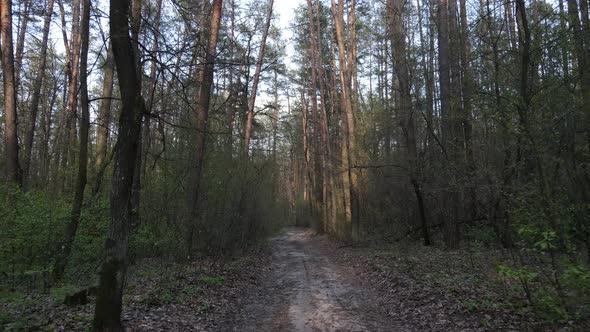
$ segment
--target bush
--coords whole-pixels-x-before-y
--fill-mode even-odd
[[[45,193],[34,191],[25,192],[18,190],[12,190],[9,198],[9,189],[0,185],[0,245],[0,274],[17,275],[29,271],[40,271],[48,269],[53,261],[55,250],[55,244],[63,239],[63,231],[69,216],[69,205],[60,200],[51,200]]]

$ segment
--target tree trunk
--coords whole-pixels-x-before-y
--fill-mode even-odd
[[[69,181],[68,172],[73,166],[75,149],[68,148],[76,145],[76,117],[78,101],[78,83],[80,71],[79,65],[80,61],[80,47],[81,43],[80,28],[80,0],[73,0],[73,20],[72,22],[70,55],[71,55],[70,64],[71,75],[68,88],[67,110],[64,114],[65,118],[65,129],[63,139],[61,143],[63,151],[62,154],[62,167],[61,171],[65,173],[65,180],[62,185],[66,188],[69,188]]]
[[[464,174],[466,181],[467,190],[469,195],[469,218],[474,219],[477,215],[477,204],[476,185],[475,181],[476,177],[476,166],[473,153],[472,131],[471,111],[472,113],[472,98],[474,87],[474,82],[470,62],[471,45],[469,41],[466,2],[465,0],[460,0],[461,44],[461,57],[462,107],[461,118],[459,119],[462,129],[464,145],[462,158],[465,164]]]
[[[132,188],[132,197],[131,202],[132,220],[131,224],[132,232],[139,226],[140,222],[141,182],[142,184],[141,173],[143,154],[143,138],[141,132],[143,132],[142,126],[140,126],[140,133],[138,142],[137,153],[134,172],[134,180]],[[139,39],[141,24],[141,16],[142,0],[132,0],[131,29],[131,37],[132,45],[136,59],[136,66],[137,80],[140,92],[142,91],[143,65],[141,61],[141,53],[139,45]],[[143,123],[144,117],[142,112],[142,119],[139,121]],[[145,103],[144,105],[144,112],[145,110]]]
[[[189,212],[187,223],[187,230],[186,249],[188,255],[192,254],[193,237],[198,216],[198,202],[200,190],[201,178],[206,146],[206,142],[208,127],[208,121],[211,92],[213,85],[214,68],[216,60],[216,52],[219,29],[222,12],[222,0],[215,0],[213,4],[211,19],[209,29],[209,38],[207,44],[207,52],[205,58],[205,67],[200,73],[198,80],[201,84],[198,93],[196,109],[197,131],[193,159],[194,164],[190,171],[188,182],[190,186],[188,190],[187,201],[187,205]]]
[[[393,62],[399,84],[399,102],[398,106],[401,114],[401,120],[400,124],[403,132],[406,150],[407,165],[408,165],[410,181],[414,189],[418,205],[424,244],[429,246],[431,242],[429,234],[423,197],[418,180],[420,173],[417,157],[416,137],[415,133],[416,129],[415,121],[413,117],[413,107],[411,97],[411,87],[406,50],[406,36],[403,25],[403,4],[402,0],[389,0],[389,7],[391,11],[392,40]]]
[[[46,10],[46,14],[44,23],[39,62],[39,67],[33,87],[30,110],[30,121],[28,130],[25,139],[25,155],[24,160],[23,179],[27,187],[29,185],[30,169],[33,145],[40,100],[41,98],[41,88],[44,80],[47,63],[47,58],[48,40],[54,4],[54,0],[49,0]]]
[[[442,128],[443,146],[446,151],[453,149],[454,144],[452,123],[453,121],[453,104],[451,100],[451,60],[449,45],[449,20],[447,0],[441,0],[438,5],[438,14],[439,32],[438,36],[439,52],[439,79],[441,106]],[[446,198],[447,205],[452,211],[445,218],[445,240],[447,247],[452,248],[458,246],[458,226],[456,218],[456,189],[450,188]],[[449,170],[451,181],[447,186],[456,185],[450,175],[455,173],[453,169]]]
[[[357,217],[357,192],[356,194],[357,178],[356,171],[353,170],[354,156],[356,149],[355,124],[355,117],[352,97],[353,97],[351,81],[353,75],[352,71],[356,67],[351,64],[357,60],[346,56],[346,46],[344,22],[344,2],[341,0],[337,6],[334,0],[332,0],[332,13],[334,20],[338,51],[341,94],[341,105],[343,117],[342,124],[342,170],[344,197],[345,227],[347,230],[347,236],[354,242],[358,236],[358,227],[355,233],[355,226],[353,222],[358,222]],[[350,4],[354,9],[354,1]],[[355,29],[352,25],[349,29]]]
[[[110,198],[111,208],[111,222],[109,226],[105,248],[105,255],[100,274],[100,283],[96,303],[94,319],[94,329],[100,331],[122,331],[121,316],[122,298],[128,260],[128,244],[131,228],[132,215],[131,204],[135,165],[137,159],[138,145],[141,127],[141,122],[144,106],[138,79],[136,54],[133,49],[131,39],[129,35],[129,0],[110,0],[110,34],[122,101],[119,123],[119,133],[115,151],[111,194]]]
[[[0,7],[1,39],[1,57],[3,76],[4,106],[5,119],[6,161],[7,181],[12,184],[20,187],[22,184],[22,175],[19,160],[19,151],[17,131],[17,116],[15,71],[13,47],[12,34],[12,0],[0,0]]]
[[[17,41],[15,53],[15,72],[16,88],[18,91],[20,84],[20,78],[21,72],[23,65],[23,57],[25,41],[30,12],[31,0],[24,0],[24,9],[22,13],[22,16],[17,35]]]
[[[313,139],[312,142],[315,146],[314,152],[314,159],[315,163],[314,168],[314,176],[315,182],[313,188],[314,196],[313,202],[314,206],[313,211],[315,215],[322,213],[322,208],[319,204],[325,206],[323,198],[324,190],[322,190],[322,185],[325,181],[325,163],[323,159],[322,146],[320,145],[319,134],[321,130],[319,125],[318,114],[317,88],[318,76],[318,59],[316,47],[316,39],[313,15],[313,8],[311,0],[307,0],[308,14],[310,34],[311,77],[310,97],[312,110],[312,120],[313,128],[312,135]],[[324,232],[324,224],[320,222],[318,232]]]
[[[151,139],[150,135],[151,127],[151,119],[154,115],[155,105],[156,104],[155,97],[158,81],[157,82],[158,68],[158,58],[160,35],[160,31],[162,8],[163,0],[158,0],[156,6],[157,9],[154,26],[154,35],[153,44],[151,52],[151,56],[153,57],[150,70],[150,75],[147,105],[147,111],[151,114],[144,117],[144,128],[142,132],[142,142],[144,153],[143,152],[142,170],[141,174],[143,178],[145,178],[147,167],[148,156],[151,148]]]
[[[590,143],[590,45],[585,44],[590,37],[588,37],[589,32],[584,30],[584,26],[580,22],[578,5],[576,0],[567,0],[570,25],[574,35],[574,53],[576,57],[578,75],[580,80],[581,102],[582,113],[585,119],[585,126],[588,143]],[[582,16],[584,22],[588,19],[587,8],[585,8],[587,14]],[[588,150],[590,150],[590,145],[588,145]],[[582,8],[582,12],[584,12],[584,8]]]
[[[256,96],[265,53],[266,41],[271,22],[273,10],[274,0],[269,0],[269,6],[264,29],[261,41],[260,49],[257,60],[255,72],[253,79],[252,88],[250,92],[250,98],[248,104],[247,122],[245,128],[244,158],[247,161],[249,153],[249,147],[251,138]]]
[[[90,127],[87,73],[87,66],[89,41],[90,0],[82,0],[82,4],[83,8],[80,33],[81,39],[80,70],[81,100],[81,110],[79,138],[78,172],[75,189],[74,199],[70,216],[70,221],[67,226],[65,240],[58,250],[58,255],[54,267],[53,275],[55,280],[58,281],[62,279],[71,251],[72,247],[80,221],[80,217],[82,206],[84,199],[84,193],[87,181],[88,148],[89,126]]]
[[[96,139],[96,152],[95,167],[96,173],[95,185],[93,191],[93,195],[99,192],[102,181],[102,177],[104,173],[104,166],[106,161],[110,131],[113,91],[115,65],[113,57],[113,52],[111,43],[109,42],[107,50],[107,55],[104,67],[104,73],[102,89],[102,98],[97,120]]]

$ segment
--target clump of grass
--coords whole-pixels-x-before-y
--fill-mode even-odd
[[[210,286],[220,286],[224,284],[225,280],[226,279],[222,276],[204,276],[200,278],[200,281]]]
[[[51,296],[53,300],[57,303],[63,303],[65,299],[66,296],[76,292],[80,290],[75,286],[66,284],[60,287],[52,288],[50,291]]]

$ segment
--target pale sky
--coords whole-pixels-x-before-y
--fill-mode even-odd
[[[285,62],[289,67],[292,63],[291,58],[295,53],[291,40],[292,36],[292,32],[290,28],[295,10],[299,6],[307,2],[304,0],[274,0],[274,12],[275,18],[279,18],[277,24],[281,30],[283,39],[286,43],[287,47],[286,51],[287,55]],[[51,38],[54,43],[59,53],[65,53],[65,49],[63,43],[61,31],[61,23],[58,18],[53,20],[51,27]],[[108,1],[102,0],[98,0],[98,3],[94,2],[104,13],[108,13]],[[101,20],[104,31],[108,30],[108,19],[104,17]],[[91,76],[98,75],[98,73],[94,72],[90,74],[90,81],[96,83],[96,80]],[[260,97],[259,101],[261,102],[266,99],[265,96],[258,96]],[[59,11],[57,7],[54,10],[56,15],[58,15]],[[68,33],[71,32],[69,26],[67,29]],[[259,1],[269,1],[267,0],[256,0]]]
[[[279,25],[282,31],[283,37],[287,44],[287,51],[288,59],[286,59],[286,64],[289,66],[292,62],[291,57],[294,53],[294,49],[290,40],[292,36],[292,31],[289,27],[293,18],[293,14],[295,10],[300,4],[304,4],[306,0],[275,0],[275,10],[279,17]]]

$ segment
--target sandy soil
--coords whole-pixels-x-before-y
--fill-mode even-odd
[[[234,318],[226,322],[235,331],[384,331],[405,330],[401,327],[391,325],[375,306],[376,301],[371,301],[372,295],[369,290],[364,289],[345,273],[344,269],[333,261],[321,248],[319,240],[315,239],[311,230],[289,229],[283,234],[272,239],[272,259],[262,283],[250,291],[248,296],[241,301],[241,308]]]

